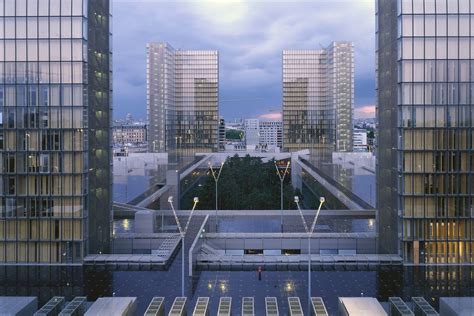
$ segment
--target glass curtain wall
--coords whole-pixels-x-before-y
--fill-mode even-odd
[[[96,14],[88,5],[88,1],[76,0],[27,0],[8,1],[0,1],[0,168],[3,172],[0,187],[0,262],[13,263],[79,263],[88,251],[88,233],[87,220],[89,213],[98,211],[105,214],[106,220],[102,242],[108,243],[109,208],[105,208],[109,201],[106,195],[100,197],[104,200],[100,208],[88,207],[88,193],[103,189],[108,191],[107,184],[99,183],[93,188],[89,187],[89,153],[94,145],[89,142],[91,135],[90,126],[88,90],[89,86],[88,66],[88,21],[90,13]],[[94,150],[107,157],[109,148],[107,124],[99,131],[95,131],[100,143]],[[106,44],[109,40],[108,1],[93,1],[94,5],[104,8]],[[107,115],[110,111],[110,102],[97,103],[95,110],[103,110]],[[108,78],[109,63],[107,46],[107,62],[105,66],[107,95],[110,89]],[[108,159],[107,166],[101,174],[107,180],[110,164]]]
[[[398,106],[399,154],[398,158],[399,182],[399,206],[403,220],[402,226],[403,256],[407,262],[420,263],[471,263],[472,259],[474,226],[472,220],[474,191],[473,187],[474,155],[473,123],[474,119],[473,93],[474,69],[474,4],[468,0],[398,0]]]

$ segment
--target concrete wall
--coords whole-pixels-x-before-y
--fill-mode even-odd
[[[300,250],[304,254],[308,252],[308,242],[307,238],[296,237],[294,238],[289,237],[283,238],[262,238],[242,237],[240,238],[206,238],[205,241],[208,245],[218,250],[234,250],[257,249],[272,250],[291,249]],[[338,251],[345,250],[355,250],[357,254],[376,254],[376,242],[375,237],[368,237],[366,238],[313,238],[311,241],[311,250],[314,254],[318,253],[322,250],[334,250]]]
[[[151,253],[151,250],[158,249],[165,239],[165,237],[157,238],[135,238],[132,237],[128,238],[114,238],[112,241],[112,248],[114,254],[122,254],[145,253]]]

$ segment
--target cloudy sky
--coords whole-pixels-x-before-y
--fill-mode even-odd
[[[241,117],[273,117],[281,111],[282,70],[281,55],[283,49],[315,49],[328,46],[331,41],[344,40],[353,41],[355,46],[355,117],[374,117],[375,90],[375,21],[373,0],[293,0],[289,1],[263,0],[113,0],[113,21],[114,117],[121,118],[130,112],[136,118],[146,118],[146,43],[166,41],[176,48],[187,49],[215,49],[219,51],[220,73],[220,114],[228,120]]]

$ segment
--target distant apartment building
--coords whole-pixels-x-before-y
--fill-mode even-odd
[[[259,119],[247,119],[244,121],[245,131],[245,137],[246,145],[249,146],[254,146],[259,145],[260,138],[259,135],[259,126],[260,122]]]
[[[267,147],[272,146],[281,148],[282,144],[282,122],[280,121],[267,120],[253,119],[245,119],[245,124],[246,146],[265,146]]]
[[[136,124],[132,123],[130,124],[117,124],[113,126],[113,143],[118,145],[119,144],[123,145],[124,144],[141,144],[146,142],[147,138],[147,124]]]
[[[225,150],[226,136],[226,126],[224,117],[219,119],[218,136],[218,143],[219,147],[218,149],[219,151],[223,151]]]
[[[367,130],[363,129],[354,129],[353,132],[353,150],[356,151],[368,151],[368,147]]]
[[[265,120],[261,120],[259,124],[259,140],[260,144],[267,146],[275,146],[281,148],[282,146],[283,132],[283,128],[282,121]]]
[[[218,150],[218,127],[219,123],[218,106],[218,52],[213,50],[177,50],[167,43],[148,43],[147,48],[147,116],[149,129],[148,134],[149,151],[156,152],[167,152],[172,156],[192,156],[197,152],[212,152]]]
[[[81,264],[87,254],[107,253],[110,249],[112,200],[111,103],[112,99],[110,5],[108,0],[76,1],[1,1],[2,29],[0,36],[1,49],[0,64],[2,71],[0,90],[0,167],[3,176],[0,185],[0,264],[44,265]]]
[[[472,2],[468,1],[377,0],[377,115],[378,119],[377,142],[377,181],[378,239],[380,253],[400,254],[408,264],[468,264],[474,262],[474,181],[474,147],[473,128],[474,124],[472,91],[474,55],[474,41],[472,11]]]
[[[334,42],[326,48],[315,50],[283,50],[283,149],[290,152],[305,149],[335,151],[352,151],[352,123],[354,96],[354,51],[353,44],[349,42]]]

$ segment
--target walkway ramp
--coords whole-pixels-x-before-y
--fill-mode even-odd
[[[217,316],[230,316],[231,314],[231,310],[232,298],[230,297],[221,297],[219,302],[218,313],[217,311]]]
[[[279,312],[278,305],[276,297],[266,297],[265,300],[266,315],[269,316],[279,316]]]
[[[164,240],[157,250],[151,250],[151,254],[157,256],[162,257],[167,259],[172,255],[180,241],[181,238],[179,234],[173,234]]]
[[[186,314],[186,304],[187,298],[185,297],[176,297],[171,308],[169,313],[168,316],[185,316]]]
[[[323,299],[320,297],[312,297],[311,299],[312,311],[312,315],[315,316],[327,316],[329,315],[325,306]]]
[[[52,298],[43,306],[43,307],[34,314],[34,316],[41,316],[58,315],[59,313],[62,309],[65,303],[65,298],[60,296],[56,296]]]
[[[242,300],[242,316],[255,316],[254,299],[254,297],[243,297]]]
[[[81,297],[83,296],[79,297],[76,297],[64,307],[64,308],[59,314],[59,316],[80,316],[84,314],[86,309],[87,297]]]
[[[414,311],[415,315],[426,316],[438,316],[439,314],[426,300],[424,297],[412,297],[412,300],[414,304]]]
[[[393,316],[414,316],[414,313],[400,297],[389,297],[390,309],[390,315]]]
[[[144,314],[144,316],[163,316],[165,315],[164,304],[164,297],[153,297],[153,298]]]
[[[302,316],[304,315],[299,297],[288,297],[288,302],[289,306],[290,316]]]
[[[193,316],[209,316],[209,312],[208,308],[209,304],[209,297],[199,297],[197,301],[193,312]]]

